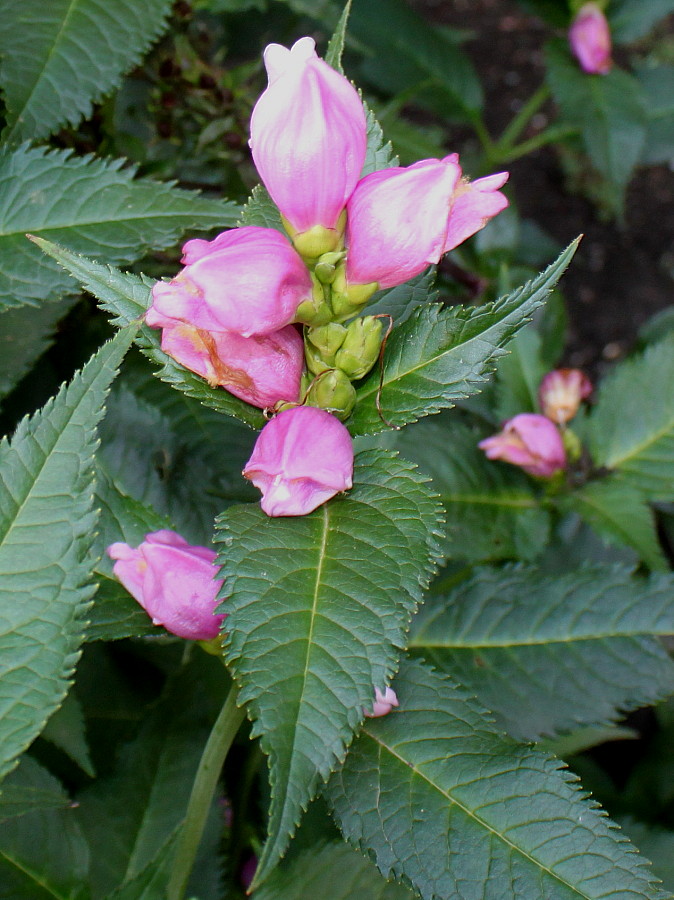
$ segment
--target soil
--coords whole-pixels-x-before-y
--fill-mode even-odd
[[[510,164],[510,185],[523,216],[532,218],[564,246],[580,232],[586,235],[562,285],[571,321],[566,364],[584,367],[595,373],[633,348],[639,327],[653,314],[674,303],[674,282],[669,272],[674,272],[674,172],[664,165],[638,169],[629,188],[625,221],[622,225],[601,220],[594,206],[586,199],[569,191],[556,149],[548,147]],[[471,30],[475,36],[465,46],[477,69],[486,92],[486,119],[491,135],[498,135],[523,103],[544,80],[543,46],[553,33],[538,17],[527,15],[517,3],[506,0],[411,0],[411,4],[428,20],[441,25]],[[544,127],[553,107],[542,110],[527,137]]]

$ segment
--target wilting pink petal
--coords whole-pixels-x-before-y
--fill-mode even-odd
[[[107,553],[115,562],[113,572],[122,584],[147,612],[155,624],[161,625],[177,636],[194,640],[210,640],[218,636],[220,624],[226,616],[213,614],[218,601],[216,597],[223,581],[216,579],[218,567],[214,564],[216,553],[205,547],[189,545],[179,534],[169,530],[162,530],[147,535],[142,543],[135,549],[122,542],[114,543],[107,548]]]
[[[565,468],[567,463],[565,451],[561,435],[555,425],[543,415],[524,413],[516,416],[505,423],[501,432],[480,442],[478,446],[484,451],[489,459],[497,459],[517,465],[532,475],[543,477],[550,477],[556,472]]]
[[[324,410],[308,406],[287,409],[277,415],[262,429],[243,474],[262,491],[261,508],[270,516],[297,516],[309,513],[338,493],[352,487],[353,449],[350,434],[337,418]]]
[[[211,386],[220,386],[251,405],[261,408],[272,407],[279,401],[296,402],[299,398],[301,377],[304,364],[304,349],[302,337],[294,326],[287,326],[279,331],[264,335],[245,337],[232,332],[208,332],[174,320],[162,318],[162,350],[182,365],[206,379]]]
[[[441,160],[434,159],[424,160],[405,168],[391,168],[373,173],[360,180],[348,204],[346,277],[349,284],[378,283],[380,288],[391,287],[409,280],[481,228],[495,215],[508,205],[507,198],[497,190],[507,181],[507,173],[499,173],[471,183],[463,179],[458,154],[452,154]]]
[[[609,24],[601,8],[595,2],[588,2],[581,7],[574,18],[569,31],[569,41],[572,51],[578,60],[583,71],[589,74],[605,74],[609,72],[613,65],[611,56],[612,46]]]
[[[375,701],[372,710],[365,710],[366,717],[380,717],[389,713],[392,708],[400,706],[396,693],[388,686],[383,694],[378,688],[375,688]]]
[[[311,297],[312,288],[311,277],[305,265],[286,237],[275,229],[247,226],[222,233],[212,241],[195,240],[187,242],[183,248],[185,267],[171,282],[157,282],[152,290],[153,302],[145,318],[151,327],[163,327],[167,318],[210,332],[231,331],[247,337],[274,332],[293,322],[298,305]]]
[[[558,424],[562,424],[572,419],[577,413],[582,401],[592,393],[592,384],[587,376],[578,369],[563,368],[549,372],[542,380],[539,388],[538,397],[539,403],[545,416]]]
[[[316,56],[314,39],[304,36],[290,50],[277,44],[268,45],[264,57],[270,84],[259,99],[252,113],[250,144],[255,165],[267,189],[283,215],[299,233],[318,225],[333,230],[360,176],[366,152],[366,123],[361,99],[349,81]]]

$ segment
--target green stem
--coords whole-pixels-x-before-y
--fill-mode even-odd
[[[517,145],[505,154],[499,156],[499,164],[506,164],[535,151],[548,144],[562,140],[565,138],[578,134],[578,128],[571,126],[558,125],[560,126],[553,126],[540,133],[534,137]]]
[[[188,804],[185,818],[180,834],[167,891],[167,900],[183,900],[187,884],[195,859],[218,779],[227,754],[244,717],[244,709],[238,709],[236,704],[237,692],[233,685],[210,734],[201,758]]]
[[[550,91],[547,84],[543,83],[523,105],[519,111],[504,130],[496,143],[496,149],[499,154],[506,153],[511,149],[532,118],[549,97]]]

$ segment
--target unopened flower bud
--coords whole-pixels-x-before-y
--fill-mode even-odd
[[[366,717],[380,717],[386,715],[395,707],[399,707],[399,702],[396,693],[388,686],[383,693],[377,688],[375,688],[375,701],[372,710],[364,710]]]
[[[274,332],[295,321],[297,308],[312,297],[312,280],[305,264],[286,238],[275,229],[247,226],[222,233],[211,241],[197,239],[189,241],[183,247],[184,270],[170,282],[157,282],[152,290],[153,304],[147,314],[147,323],[154,328],[159,324],[158,317],[170,318],[209,332],[235,332],[246,337]]]
[[[353,380],[358,380],[370,371],[378,357],[381,344],[382,323],[380,319],[370,316],[362,318],[358,318],[349,324],[344,342],[335,357],[335,365],[343,371]]]
[[[331,302],[334,318],[338,321],[345,321],[361,312],[364,307],[379,288],[378,282],[359,284],[347,284],[345,266],[339,266],[332,284]]]
[[[593,2],[586,2],[579,10],[574,18],[569,31],[569,41],[572,52],[576,57],[583,71],[589,74],[607,74],[613,66],[611,55],[612,46],[610,28],[607,20],[599,5]]]
[[[576,433],[570,428],[566,428],[562,433],[562,439],[567,458],[570,463],[575,463],[582,457],[582,444],[580,439]]]
[[[318,352],[325,361],[331,361],[330,364],[334,363],[334,357],[344,342],[347,332],[347,328],[340,324],[332,322],[320,327],[308,329],[306,333],[306,339]]]
[[[254,162],[268,191],[291,228],[290,232],[298,248],[303,245],[301,235],[319,226],[323,228],[320,239],[316,240],[318,232],[308,239],[310,245],[299,251],[308,257],[316,257],[337,247],[343,227],[340,216],[360,176],[366,153],[366,121],[362,103],[357,91],[349,81],[316,55],[314,39],[304,36],[289,49],[277,44],[268,45],[263,56],[270,82],[252,112],[250,145]]]
[[[327,411],[342,420],[348,418],[354,407],[356,400],[356,392],[348,376],[339,369],[329,369],[315,379],[309,390],[305,401],[308,405],[318,407]]]
[[[342,250],[338,252],[324,253],[317,261],[314,270],[316,276],[321,283],[326,284],[331,284],[335,279],[337,272],[337,266],[344,258],[345,254]]]
[[[329,287],[323,284],[314,276],[310,276],[312,283],[312,291],[310,297],[298,306],[295,315],[295,321],[312,326],[324,325],[333,320],[334,314],[329,298]]]
[[[591,395],[592,389],[592,384],[585,374],[577,369],[565,368],[551,371],[542,379],[538,393],[539,404],[545,416],[558,424],[566,423],[575,417],[582,401]]]
[[[548,478],[566,467],[567,461],[562,438],[556,426],[546,416],[524,413],[516,416],[505,423],[501,432],[482,441],[478,445],[486,454],[489,460],[498,459],[519,466],[531,475]]]
[[[216,638],[225,615],[215,615],[214,610],[218,603],[217,594],[223,582],[217,579],[218,568],[215,564],[216,553],[209,548],[190,545],[178,534],[168,529],[146,535],[145,540],[135,549],[122,542],[115,543],[107,548],[108,555],[114,560],[113,573],[150,616],[154,624],[163,626],[170,632],[186,639],[208,641]]]
[[[304,362],[303,341],[296,327],[289,326],[267,335],[247,337],[231,332],[219,332],[211,333],[160,315],[155,312],[151,320],[156,327],[163,327],[161,349],[182,365],[204,378],[213,387],[220,386],[251,405],[261,408],[272,407],[280,401],[298,401],[300,392],[300,380]]]
[[[353,463],[353,448],[349,432],[337,419],[326,411],[309,406],[303,406],[281,412],[262,429],[243,474],[262,491],[261,508],[270,516],[295,516],[309,513],[338,493],[352,487]]]

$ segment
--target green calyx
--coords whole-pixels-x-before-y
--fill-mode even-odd
[[[350,323],[346,330],[346,334],[341,346],[335,355],[335,364],[353,380],[361,379],[374,365],[378,357],[381,344],[382,321],[372,316],[359,318]]]
[[[347,330],[344,326],[337,323],[332,322],[322,326],[306,329],[305,338],[305,353],[308,369],[315,374],[319,374],[327,368],[333,368],[335,364],[335,355],[342,345],[347,335]]]
[[[335,228],[329,228],[322,225],[317,225],[299,233],[285,217],[281,217],[284,228],[289,235],[297,252],[305,261],[313,263],[322,256],[343,249],[343,237],[346,224],[346,211],[340,215]]]
[[[321,408],[331,413],[341,420],[348,418],[352,411],[356,400],[356,392],[347,375],[339,369],[329,369],[316,377],[308,391],[305,402],[309,405]]]
[[[347,285],[344,266],[339,266],[332,284],[331,300],[335,321],[342,322],[357,315],[364,307],[378,288],[378,283]]]

